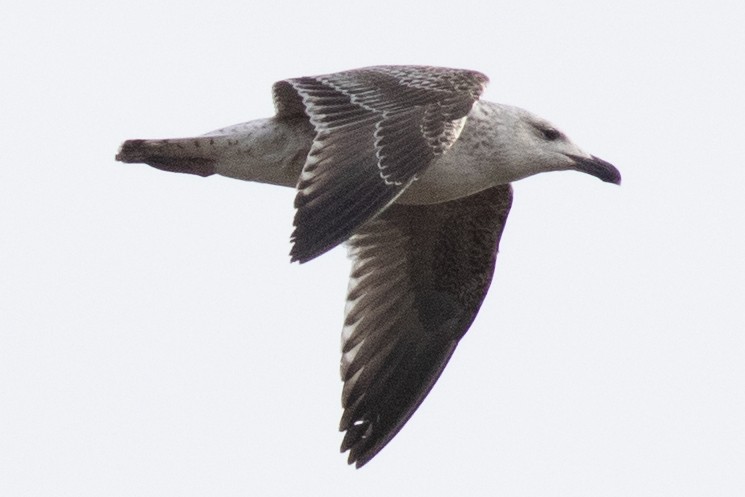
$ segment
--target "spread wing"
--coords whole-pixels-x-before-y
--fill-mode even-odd
[[[512,201],[511,185],[500,185],[470,196],[445,203],[419,206],[394,204],[358,230],[348,241],[349,253],[353,261],[342,340],[341,374],[344,385],[342,397],[343,413],[339,429],[346,432],[340,450],[349,450],[349,464],[364,465],[392,439],[422,402],[440,375],[460,339],[471,325],[486,294],[492,278],[499,242]]]
[[[457,140],[467,115],[488,81],[483,74],[472,71],[422,66],[376,66],[327,75],[284,80],[275,84],[273,90],[278,119],[308,115],[316,134],[297,186],[295,228],[292,237],[291,259],[305,262],[323,253],[349,238],[360,225],[374,217],[389,205],[429,166],[433,159],[447,151]]]

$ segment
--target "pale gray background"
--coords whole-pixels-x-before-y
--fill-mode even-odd
[[[379,495],[628,496],[745,496],[745,199],[745,16],[741,2],[612,1],[414,2],[149,1],[26,2],[4,7],[0,28],[0,494],[6,496]],[[113,162],[119,142],[128,138],[189,136],[273,113],[270,86],[275,80],[381,63],[431,64],[479,69],[492,78],[484,98],[522,106],[555,122],[586,150],[619,166],[625,181],[620,188],[577,173],[551,173],[519,182],[493,285],[480,314],[432,394],[396,439],[361,472],[347,467],[340,453],[338,351],[348,265],[343,248],[303,266],[288,264],[293,191],[221,178],[204,179]]]

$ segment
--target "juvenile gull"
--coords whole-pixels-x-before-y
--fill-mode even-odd
[[[500,239],[512,201],[511,182],[545,171],[576,170],[619,185],[620,173],[614,166],[581,150],[551,123],[520,108],[478,100],[489,79],[479,72],[426,66],[375,66],[320,76],[281,80],[272,87],[276,116],[224,128],[196,138],[125,141],[115,159],[127,163],[145,163],[162,170],[208,176],[212,174],[297,188],[291,261],[307,262],[345,241],[352,264],[342,336],[341,374],[343,382],[341,431],[345,432],[340,450],[349,452],[348,463],[361,467],[377,454],[405,424],[436,382],[460,340],[475,318],[491,283]]]

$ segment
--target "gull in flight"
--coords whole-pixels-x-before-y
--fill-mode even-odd
[[[492,280],[499,243],[512,202],[511,182],[542,172],[572,170],[590,174],[606,182],[620,184],[620,172],[612,165],[583,151],[553,124],[520,108],[478,100],[489,79],[477,71],[424,66],[375,66],[318,76],[282,80],[272,86],[276,116],[231,126],[193,138],[124,141],[115,159],[125,163],[145,163],[162,170],[207,176],[215,174],[234,178],[296,188],[291,260],[304,263],[345,242],[352,262],[342,333],[342,452],[349,451],[348,462],[360,467],[370,461],[398,432],[426,397],[476,316]]]

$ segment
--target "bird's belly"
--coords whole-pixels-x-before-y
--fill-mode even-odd
[[[494,179],[486,176],[478,163],[471,157],[466,154],[459,154],[455,146],[454,149],[435,160],[421,177],[414,181],[397,200],[398,203],[407,204],[433,204],[445,202],[471,195],[495,185]]]

